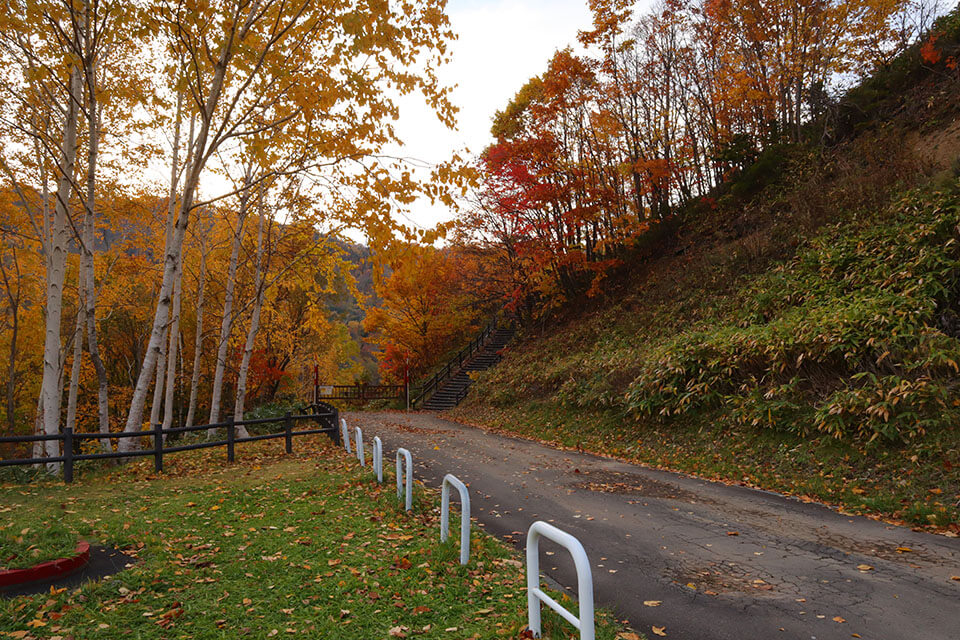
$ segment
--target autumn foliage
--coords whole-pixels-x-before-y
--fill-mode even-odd
[[[464,224],[483,245],[494,248],[513,280],[505,295],[512,305],[533,316],[577,295],[596,292],[605,275],[653,231],[694,200],[707,199],[766,150],[824,133],[807,129],[833,107],[836,94],[849,79],[883,66],[930,25],[930,6],[904,0],[864,0],[837,2],[814,0],[661,0],[647,14],[633,14],[633,3],[622,0],[590,0],[595,24],[579,36],[591,54],[578,54],[569,48],[557,51],[542,74],[531,79],[494,118],[493,142],[480,157],[481,186]],[[934,39],[923,47],[925,59],[935,59]]]

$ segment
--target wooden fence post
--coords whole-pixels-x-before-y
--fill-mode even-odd
[[[153,425],[154,445],[155,471],[157,473],[163,473],[163,444],[162,423],[157,423]]]
[[[291,455],[292,451],[292,429],[293,423],[290,411],[288,411],[285,416],[284,431],[285,429],[285,437],[286,453]]]
[[[233,415],[229,415],[227,423],[227,458],[229,463],[234,463],[235,445],[235,424]]]
[[[63,434],[63,454],[64,458],[63,475],[64,483],[68,484],[73,482],[73,429],[65,426]]]

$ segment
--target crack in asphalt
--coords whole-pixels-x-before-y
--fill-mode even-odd
[[[960,540],[917,532],[763,491],[715,483],[679,474],[579,453],[572,453],[446,421],[430,413],[345,413],[349,425],[361,426],[368,440],[377,434],[383,441],[387,469],[398,445],[413,452],[416,479],[436,488],[445,472],[457,475],[471,490],[474,520],[485,530],[522,549],[528,527],[535,519],[550,522],[580,539],[590,557],[597,602],[648,635],[652,626],[665,627],[668,637],[695,640],[801,639],[960,640],[960,582],[950,578],[960,574]],[[576,576],[564,550],[544,541],[540,561],[547,577],[575,595]],[[644,601],[662,601],[657,607],[645,606]]]

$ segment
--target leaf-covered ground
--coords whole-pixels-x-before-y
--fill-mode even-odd
[[[147,462],[136,462],[108,472],[90,473],[73,485],[58,483],[10,484],[0,487],[0,526],[35,544],[55,548],[59,543],[42,535],[54,519],[58,541],[67,533],[95,543],[116,546],[137,558],[137,564],[113,577],[72,590],[56,590],[36,596],[0,600],[0,636],[15,638],[253,638],[303,636],[318,638],[489,638],[522,636],[527,621],[523,568],[513,550],[480,531],[473,532],[471,564],[459,566],[457,542],[439,544],[437,495],[418,486],[413,515],[399,509],[391,477],[378,486],[368,470],[320,437],[297,438],[294,456],[285,456],[277,443],[254,443],[238,451],[238,463],[227,467],[220,450],[184,453],[167,458],[165,475],[155,476]],[[545,637],[570,638],[573,628],[552,614],[545,616]],[[611,639],[618,634],[608,615],[602,618],[597,637]]]

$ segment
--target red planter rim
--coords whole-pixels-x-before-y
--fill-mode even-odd
[[[0,570],[0,589],[12,586],[41,581],[51,581],[65,576],[83,567],[89,562],[90,550],[90,544],[81,540],[76,547],[74,555],[67,557],[44,562],[28,568]]]

